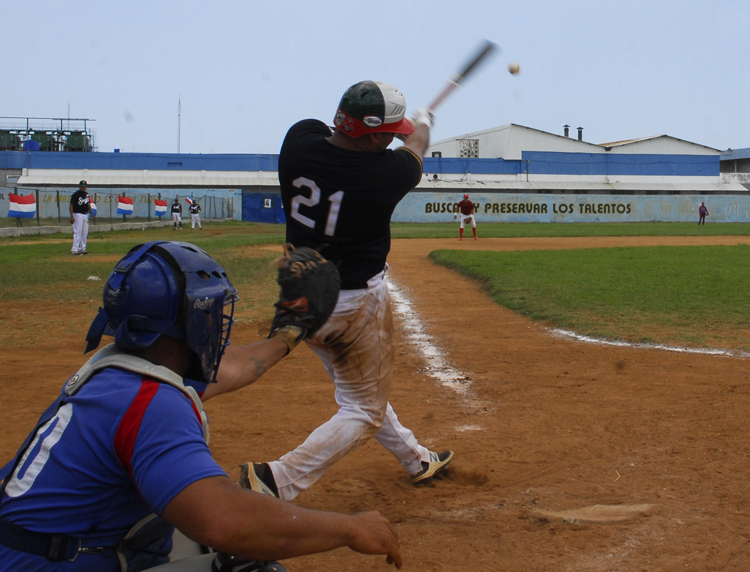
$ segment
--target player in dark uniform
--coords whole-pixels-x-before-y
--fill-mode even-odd
[[[173,220],[173,230],[182,229],[182,221],[181,217],[182,211],[182,206],[179,202],[179,198],[175,197],[173,204],[171,206],[171,212]]]
[[[191,220],[191,230],[193,230],[197,224],[200,230],[202,230],[202,226],[200,218],[201,206],[196,202],[191,202],[189,208],[189,212]]]
[[[90,196],[87,192],[87,181],[81,180],[79,183],[79,189],[72,194],[69,206],[70,222],[73,226],[73,242],[71,254],[76,255],[83,255],[88,254],[87,249],[87,237],[89,228],[89,224],[88,220],[90,212]]]
[[[300,447],[271,463],[247,463],[242,467],[251,487],[290,500],[312,485],[335,462],[373,436],[400,461],[415,483],[427,480],[446,467],[454,455],[449,451],[434,453],[418,443],[412,432],[401,424],[388,401],[394,361],[393,328],[390,299],[384,278],[390,246],[390,218],[398,202],[422,180],[422,157],[428,146],[432,115],[426,110],[417,111],[413,121],[404,118],[406,104],[403,95],[391,85],[364,80],[346,90],[334,119],[335,130],[318,120],[304,120],[292,126],[285,139],[279,156],[279,176],[283,205],[287,221],[287,242],[295,246],[323,247],[322,253],[338,266],[343,287],[334,314],[308,344],[321,360],[334,385],[339,411],[327,422],[315,430]],[[405,144],[396,150],[388,149],[397,134]]]

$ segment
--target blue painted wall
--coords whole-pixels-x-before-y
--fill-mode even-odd
[[[254,222],[273,223],[282,224],[286,222],[285,213],[284,213],[280,194],[276,193],[254,193],[244,192],[242,196],[242,220]]]
[[[90,169],[119,170],[178,170],[235,171],[267,171],[276,172],[278,168],[278,155],[264,154],[165,154],[139,153],[65,152],[17,151],[0,151],[0,168],[13,169],[29,168],[36,169]]]
[[[524,174],[527,164],[529,174],[596,176],[614,175],[647,176],[720,176],[720,156],[698,155],[609,154],[562,153],[526,151],[522,153],[524,163]]]
[[[428,157],[424,159],[424,173],[451,174],[463,173],[516,175],[525,173],[556,175],[707,176],[720,176],[720,157],[704,155],[629,155],[566,153],[525,151],[522,161],[507,161],[503,159],[469,159]],[[187,154],[93,153],[23,151],[0,151],[0,168],[11,169],[31,168],[40,169],[185,170],[228,171],[257,171],[276,172],[278,168],[278,155],[268,154],[229,154],[217,155]]]

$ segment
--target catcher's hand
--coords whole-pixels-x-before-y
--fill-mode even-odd
[[[277,280],[280,287],[279,300],[275,303],[276,311],[268,338],[279,337],[287,344],[290,352],[302,339],[311,338],[330,316],[337,302],[340,289],[340,278],[337,268],[317,251],[307,247],[296,248],[288,244],[285,248],[285,255],[279,260]]]

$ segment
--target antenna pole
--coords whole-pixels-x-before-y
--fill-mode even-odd
[[[178,98],[178,134],[177,151],[178,155],[180,153],[181,133],[181,100],[182,99]]]

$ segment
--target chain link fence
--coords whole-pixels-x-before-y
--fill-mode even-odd
[[[185,200],[188,196],[201,207],[200,216],[202,220],[212,220],[241,219],[242,203],[241,191],[220,189],[191,191],[182,189],[178,190],[140,189],[93,189],[89,187],[88,192],[96,206],[96,220],[92,221],[94,225],[98,223],[121,222],[171,221],[171,206],[177,196],[182,208],[182,220],[189,220],[189,203]],[[17,226],[57,226],[61,224],[68,224],[70,198],[75,189],[22,188],[0,187],[0,227]],[[36,214],[34,218],[8,218],[11,193],[24,196],[34,195],[36,204]],[[117,214],[119,197],[126,197],[132,200],[133,208],[132,215]],[[167,201],[166,213],[160,216],[156,212],[156,200]]]

